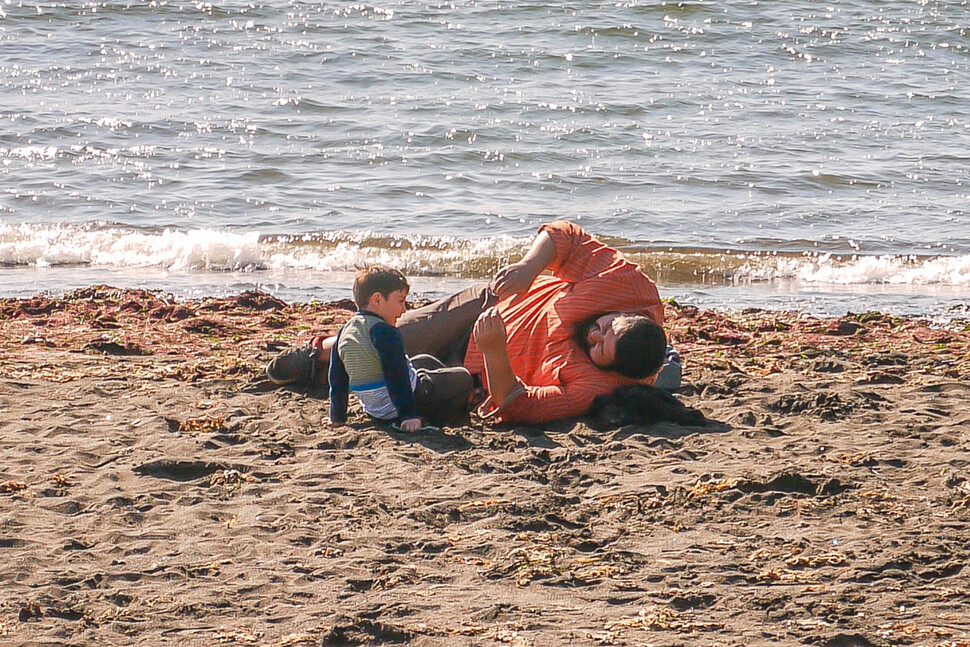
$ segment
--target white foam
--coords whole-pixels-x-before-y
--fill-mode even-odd
[[[523,253],[529,239],[499,237],[472,241],[453,238],[412,236],[392,237],[375,235],[369,232],[333,232],[323,235],[261,240],[259,232],[233,232],[205,229],[183,231],[170,229],[159,232],[145,232],[122,227],[9,225],[0,223],[0,264],[46,268],[64,265],[88,265],[102,267],[154,267],[174,271],[271,269],[297,271],[352,271],[369,264],[382,263],[397,267],[409,274],[431,276],[462,276],[488,273],[499,263],[517,258]]]
[[[843,257],[830,254],[813,255],[798,257],[786,257],[766,255],[753,257],[738,269],[735,275],[735,281],[793,279],[812,284],[843,285],[916,285],[970,286],[970,255],[952,256],[920,257],[909,255],[850,255]]]
[[[521,258],[531,239],[503,236],[474,239],[420,236],[392,236],[363,232],[332,232],[294,237],[260,237],[259,231],[239,232],[211,229],[144,231],[121,226],[87,225],[12,225],[0,223],[0,264],[44,268],[66,265],[85,265],[108,268],[154,268],[175,272],[198,271],[244,271],[258,269],[288,272],[352,272],[365,265],[380,263],[396,267],[411,276],[480,278],[490,276],[502,265]],[[728,256],[713,254],[690,255],[693,263],[705,274],[714,274],[733,266],[733,282],[790,281],[815,285],[853,285],[970,286],[970,255],[924,257],[887,255],[881,256],[813,254],[746,254],[741,265],[725,265]]]
[[[328,237],[332,245],[290,245],[282,241],[265,246],[267,268],[320,271],[353,271],[366,265],[383,264],[398,268],[406,274],[429,276],[457,276],[480,275],[482,265],[494,270],[496,264],[518,259],[524,251],[529,240],[505,236],[474,240],[466,240],[450,237],[430,237],[412,236],[384,238],[379,246],[369,245],[367,241],[375,236],[367,232],[352,233],[338,232]]]
[[[168,230],[158,233],[148,233],[116,228],[92,228],[67,226],[45,227],[0,224],[0,263],[41,267],[75,264],[85,264],[107,267],[159,267],[174,271],[199,270],[242,270],[259,266],[261,262],[258,232],[234,233],[205,229],[185,231]]]

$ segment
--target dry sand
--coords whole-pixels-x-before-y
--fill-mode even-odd
[[[687,364],[683,401],[703,411],[711,421],[705,429],[663,424],[596,431],[586,419],[515,429],[474,424],[421,436],[401,436],[355,415],[348,426],[329,429],[324,394],[268,388],[261,369],[275,352],[309,333],[331,330],[349,314],[340,304],[284,304],[262,294],[178,304],[159,294],[95,287],[64,297],[0,301],[0,578],[0,645],[822,645],[830,647],[877,645],[970,647],[970,325],[957,323],[944,331],[919,321],[869,314],[824,321],[787,313],[720,314],[671,305],[669,325]]]

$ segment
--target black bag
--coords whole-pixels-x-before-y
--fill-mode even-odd
[[[612,394],[597,396],[594,400],[589,413],[601,426],[613,428],[633,424],[650,424],[658,422],[670,422],[685,426],[706,426],[706,419],[700,411],[686,406],[667,391],[646,385],[632,385],[617,388]]]

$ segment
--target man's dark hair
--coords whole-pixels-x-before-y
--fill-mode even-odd
[[[633,315],[628,329],[616,340],[616,354],[612,369],[629,378],[640,379],[651,376],[659,371],[666,357],[667,339],[662,327],[648,317]]]
[[[374,265],[360,269],[356,274],[353,289],[354,300],[359,309],[365,309],[373,294],[380,293],[386,300],[392,292],[403,290],[407,293],[410,289],[407,279],[399,270],[381,265]]]

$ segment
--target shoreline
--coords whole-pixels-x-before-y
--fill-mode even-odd
[[[737,315],[752,307],[783,313],[796,312],[820,318],[872,311],[914,318],[925,318],[943,326],[951,320],[970,319],[970,309],[966,286],[959,284],[922,284],[879,282],[861,284],[813,283],[794,278],[777,278],[761,280],[731,280],[728,276],[713,282],[702,280],[670,283],[661,276],[658,284],[662,297],[731,315]],[[197,302],[210,298],[230,298],[249,291],[263,291],[288,303],[331,302],[349,296],[348,285],[353,281],[353,272],[295,270],[288,272],[261,270],[238,272],[178,272],[148,268],[109,269],[96,267],[76,267],[64,276],[59,269],[31,270],[0,267],[0,280],[6,281],[0,299],[29,299],[40,295],[56,298],[97,285],[111,285],[118,289],[143,290],[168,294],[177,301]],[[466,275],[424,276],[420,274],[409,276],[413,298],[436,299],[484,281]],[[472,276],[481,276],[482,266]]]
[[[970,550],[965,541],[970,524],[970,323],[957,320],[944,329],[915,318],[868,313],[827,319],[774,310],[725,313],[669,304],[667,327],[686,364],[681,401],[704,412],[711,423],[703,429],[665,423],[598,431],[582,418],[533,427],[472,424],[421,436],[399,435],[354,414],[346,426],[329,429],[324,394],[271,388],[261,372],[275,352],[306,336],[332,330],[350,313],[349,302],[287,304],[263,293],[185,301],[154,292],[94,286],[56,298],[0,299],[0,440],[5,461],[0,471],[0,575],[8,593],[0,604],[0,637],[9,645],[59,644],[402,645],[688,644],[693,645],[913,645],[970,647]]]

